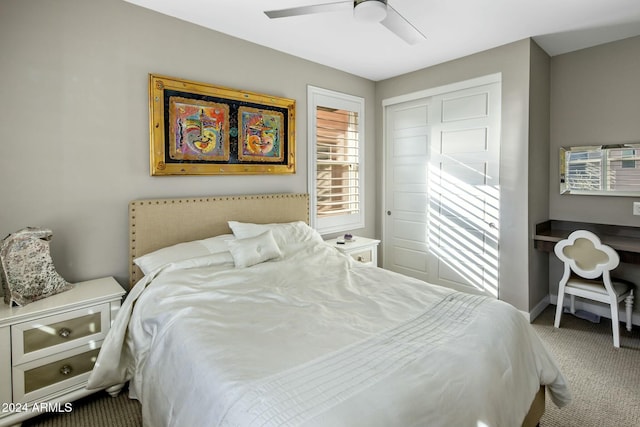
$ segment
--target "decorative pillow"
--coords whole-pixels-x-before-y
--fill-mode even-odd
[[[157,268],[169,263],[181,261],[192,258],[200,257],[224,251],[228,251],[226,241],[234,239],[233,234],[225,234],[210,238],[188,242],[181,243],[160,249],[150,253],[134,259],[134,263],[141,269],[144,275],[146,275]]]
[[[71,289],[74,285],[68,282],[57,273],[50,254],[49,242],[52,237],[52,230],[43,228],[28,227],[7,236],[0,244],[0,279],[4,296],[4,300],[6,304],[23,306],[37,300]]]
[[[273,236],[278,245],[281,249],[288,244],[310,241],[322,242],[323,240],[319,233],[304,222],[300,221],[285,223],[276,223],[264,224],[246,223],[234,221],[229,221],[228,224],[236,237],[240,239],[256,236],[268,230],[273,231]]]
[[[282,253],[279,248],[274,238],[271,229],[257,236],[241,239],[231,240],[227,241],[228,248],[232,255],[237,269],[251,266],[272,259],[281,257]]]

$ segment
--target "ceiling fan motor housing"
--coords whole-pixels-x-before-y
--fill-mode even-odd
[[[387,0],[354,0],[354,15],[356,19],[367,22],[380,22],[387,16]]]

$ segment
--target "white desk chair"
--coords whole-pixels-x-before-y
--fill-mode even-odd
[[[609,272],[619,265],[619,256],[615,250],[608,246],[601,243],[600,239],[594,234],[585,230],[578,230],[571,233],[568,238],[557,243],[554,250],[559,259],[564,262],[564,273],[559,283],[557,306],[554,327],[559,328],[563,307],[564,294],[569,294],[571,298],[570,311],[575,314],[575,296],[610,304],[614,346],[620,347],[618,306],[621,301],[625,299],[626,311],[626,330],[631,331],[632,326],[631,319],[633,303],[633,285],[627,282],[612,280]]]

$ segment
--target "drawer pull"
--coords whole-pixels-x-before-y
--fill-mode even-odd
[[[71,366],[69,365],[64,365],[59,369],[60,374],[67,376],[67,375],[71,374],[73,370]]]
[[[63,338],[66,338],[70,336],[71,332],[71,330],[67,328],[62,328],[58,331],[58,335]]]
[[[364,260],[362,256],[358,256],[357,259],[357,261],[361,262],[365,261]]]

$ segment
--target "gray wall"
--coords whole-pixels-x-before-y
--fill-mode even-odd
[[[551,168],[549,198],[551,218],[607,224],[640,226],[640,216],[632,216],[632,202],[640,199],[627,197],[565,195],[559,194],[559,166],[558,155],[560,147],[574,145],[594,145],[640,141],[640,37],[635,37],[553,57],[551,61],[551,99],[550,164]]]
[[[640,37],[635,37],[566,54],[551,58],[551,110],[550,143],[549,218],[556,219],[619,225],[640,226],[640,216],[632,216],[632,203],[640,198],[626,197],[564,195],[559,194],[558,155],[560,147],[572,145],[592,145],[640,141]],[[550,257],[549,281],[551,294],[557,295],[557,283],[561,276],[561,263],[554,257]],[[615,274],[640,284],[640,267],[622,263]],[[640,304],[636,304],[634,312],[640,313]]]
[[[500,285],[499,298],[528,313],[530,307],[528,266],[529,262],[529,198],[528,193],[529,147],[529,82],[531,41],[527,39],[449,62],[376,83],[376,105],[381,105],[381,100],[495,73],[502,73],[502,101],[500,191],[501,226],[500,267]],[[383,147],[382,134],[382,108],[376,112],[376,126],[378,170],[382,170]],[[378,235],[382,236],[383,200],[379,196],[377,209],[379,213],[377,224]],[[382,178],[378,179],[378,188],[383,188]]]
[[[3,0],[0,4],[0,166],[0,238],[27,225],[53,228],[52,254],[59,273],[73,282],[113,274],[124,286],[128,273],[127,203],[134,198],[173,197],[307,191],[307,161],[306,92],[308,84],[365,97],[367,114],[373,119],[375,85],[371,81],[237,39],[117,0]],[[267,176],[149,177],[148,73],[155,73],[288,98],[296,99],[297,174],[293,175]],[[362,235],[373,236],[375,220],[375,149],[367,151],[366,174],[370,179],[366,195],[368,214]],[[365,130],[367,135],[375,135],[374,120],[369,119]]]
[[[548,255],[535,249],[533,245],[533,237],[535,233],[535,224],[548,220],[549,204],[549,161],[550,97],[550,58],[535,42],[531,41],[530,86],[529,135],[529,187],[528,196],[529,212],[528,221],[529,243],[528,247],[529,255],[529,311],[541,310],[544,306],[548,292]],[[542,300],[544,305],[536,307]]]
[[[366,163],[367,189],[367,227],[357,232],[366,236],[381,236],[383,205],[375,190],[382,187],[382,148],[382,99],[393,97],[498,72],[503,76],[501,179],[501,298],[528,312],[547,292],[545,259],[531,249],[532,226],[540,219],[552,218],[640,226],[640,217],[631,216],[632,198],[558,195],[558,147],[572,144],[639,141],[640,41],[638,37],[551,58],[527,39],[388,80],[376,83],[177,20],[118,0],[60,0],[52,3],[34,0],[3,0],[0,6],[0,98],[0,238],[27,225],[53,228],[52,253],[59,271],[72,282],[113,274],[124,285],[127,281],[127,202],[136,198],[307,191],[307,168],[306,85],[310,84],[365,97],[368,117],[366,132],[369,136]],[[148,94],[148,73],[155,73],[296,99],[297,174],[290,176],[149,177]],[[555,293],[557,262],[551,261],[549,281]],[[545,87],[550,86],[551,123],[545,111]],[[622,266],[622,274],[630,278],[639,277],[635,267]],[[550,128],[550,151],[546,157],[545,127]]]

